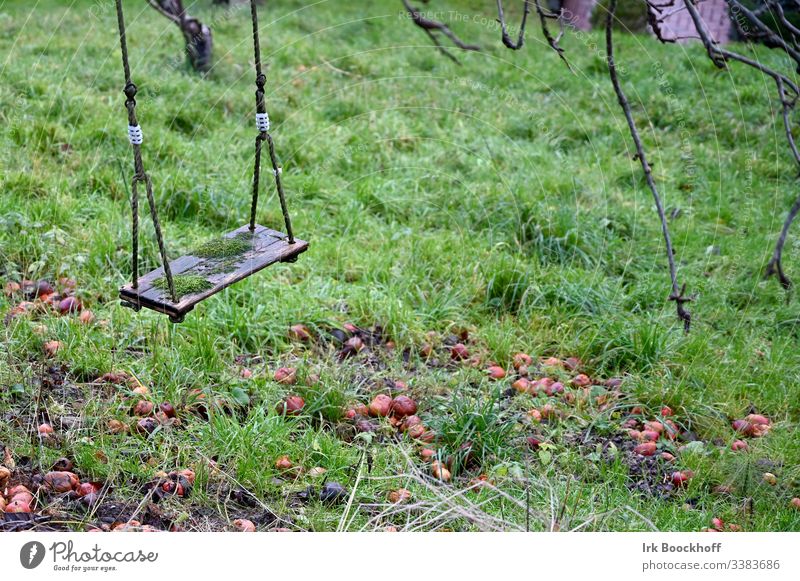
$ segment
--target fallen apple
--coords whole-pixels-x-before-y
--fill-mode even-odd
[[[436,455],[436,450],[429,448],[423,448],[420,452],[421,457],[424,462],[428,462],[432,460]]]
[[[34,499],[33,494],[26,490],[24,491],[19,491],[14,494],[9,494],[7,498],[8,498],[8,502],[16,501],[26,503],[32,507],[34,503]]]
[[[406,432],[408,436],[412,439],[421,439],[424,434],[425,434],[426,430],[425,426],[421,424],[414,424],[416,425],[409,426]]]
[[[405,432],[410,428],[414,426],[422,424],[422,420],[416,415],[411,415],[406,417],[403,422],[400,426],[401,431]]]
[[[416,402],[408,396],[401,395],[394,398],[391,402],[390,411],[392,415],[401,418],[409,416],[413,416],[416,412],[418,407]]]
[[[749,450],[749,446],[746,441],[741,440],[737,440],[732,443],[731,449],[734,451],[745,451]]]
[[[76,488],[80,482],[74,473],[63,471],[53,471],[48,473],[44,476],[43,481],[44,485],[50,490],[57,493],[63,493],[68,492]]]
[[[756,425],[770,425],[770,420],[764,416],[759,414],[750,414],[744,419],[751,424]]]
[[[43,350],[46,355],[50,357],[55,356],[57,352],[63,348],[63,344],[59,341],[55,340],[51,340],[43,343]]]
[[[765,472],[762,477],[765,483],[770,484],[768,485],[773,486],[777,485],[777,477],[773,474],[769,472]]]
[[[401,488],[396,490],[390,491],[388,498],[389,502],[393,504],[398,504],[403,503],[411,499],[411,492],[405,488]]]
[[[462,343],[457,343],[451,347],[450,353],[452,359],[457,361],[461,361],[465,360],[469,358],[469,352],[466,346]]]
[[[693,477],[693,473],[687,469],[683,471],[677,471],[673,472],[670,479],[673,485],[679,487],[686,486],[691,478]]]
[[[276,407],[276,411],[279,415],[296,416],[301,414],[306,402],[302,397],[295,395],[291,395],[286,397],[283,401],[279,402]]]
[[[144,400],[140,400],[134,407],[133,414],[139,416],[146,416],[150,415],[153,411],[154,407],[154,403]]]
[[[587,387],[591,385],[591,380],[587,375],[583,374],[579,374],[574,378],[572,380],[572,384],[578,387]]]
[[[164,413],[168,418],[172,418],[176,417],[176,411],[174,407],[171,403],[167,402],[162,402],[159,406],[160,411]]]
[[[4,466],[0,466],[0,498],[2,495],[2,491],[5,490],[6,486],[9,481],[11,476],[11,472],[8,468]]]
[[[665,430],[664,426],[661,422],[655,421],[648,421],[644,423],[645,429],[656,432],[656,433],[660,434]]]
[[[389,415],[392,404],[392,398],[385,394],[377,394],[368,407],[369,415],[375,417],[385,417]]]
[[[79,484],[76,490],[77,494],[82,497],[92,494],[96,494],[101,488],[101,484],[92,482],[86,482]]]
[[[737,419],[732,422],[732,426],[735,431],[742,434],[747,435],[753,435],[753,425],[746,420],[741,419]]]
[[[146,435],[150,434],[155,431],[159,424],[154,418],[150,417],[146,417],[139,420],[136,424],[136,430],[139,434]]]
[[[522,393],[528,392],[530,389],[531,383],[528,379],[523,377],[518,379],[512,383],[512,388],[516,391]]]
[[[176,475],[180,478],[181,477],[187,479],[188,483],[193,485],[195,481],[196,476],[195,472],[191,469],[184,469],[177,471]]]
[[[279,383],[287,385],[292,385],[296,383],[296,369],[291,367],[280,367],[274,374],[274,380]]]
[[[517,353],[513,356],[513,367],[518,370],[522,367],[527,367],[531,365],[533,361],[530,355],[521,352]]]
[[[297,324],[290,327],[289,332],[289,336],[292,340],[305,342],[311,340],[311,334],[309,330],[305,325],[301,324]]]
[[[358,336],[354,336],[346,340],[344,344],[344,349],[357,353],[363,350],[365,345],[362,339]]]
[[[564,366],[563,362],[559,359],[555,357],[549,357],[542,360],[542,365],[549,367],[562,367]]]
[[[236,519],[233,521],[233,525],[239,532],[255,532],[256,528],[255,524],[251,521],[247,519]]]
[[[796,509],[800,509],[800,497],[795,497],[790,500],[790,506]]]
[[[32,512],[30,504],[23,501],[14,500],[8,503],[5,508],[5,513],[30,513]]]
[[[40,436],[45,437],[52,435],[54,431],[53,427],[47,423],[43,423],[38,426],[37,431]]]
[[[41,298],[47,295],[50,295],[54,293],[54,288],[48,281],[40,280],[35,282],[30,290],[30,294],[34,297]]]
[[[640,455],[645,456],[652,456],[655,454],[657,447],[655,442],[644,442],[634,447],[634,452]]]
[[[496,365],[492,365],[487,369],[487,373],[490,379],[495,380],[500,380],[506,377],[506,371],[501,367]]]
[[[26,486],[22,485],[15,485],[6,492],[6,497],[10,499],[14,498],[17,494],[24,493],[31,494],[31,492]]]
[[[275,463],[275,468],[281,471],[289,470],[293,468],[293,464],[288,455],[283,455],[278,458]]]
[[[72,296],[68,296],[60,301],[58,304],[58,310],[60,314],[64,315],[79,312],[82,310],[82,305],[79,299]]]
[[[426,429],[418,438],[419,441],[426,443],[431,443],[435,441],[436,437],[436,433],[432,430]]]
[[[431,468],[432,474],[435,478],[444,482],[448,482],[451,478],[451,474],[449,470],[439,461],[434,461]]]
[[[649,441],[654,442],[658,440],[660,436],[660,433],[650,430],[645,430],[641,432],[641,436],[645,441]]]
[[[85,325],[89,325],[93,323],[95,319],[95,315],[92,311],[88,309],[84,309],[79,316],[79,321]]]
[[[4,290],[4,294],[9,297],[21,291],[21,287],[19,283],[12,281],[10,281],[5,284]]]
[[[127,426],[120,421],[115,419],[107,421],[107,427],[111,433],[116,434],[123,433],[127,431]]]
[[[661,416],[665,417],[669,417],[673,416],[673,410],[668,406],[663,406],[661,409]]]

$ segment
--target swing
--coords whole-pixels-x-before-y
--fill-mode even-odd
[[[126,107],[128,114],[128,136],[134,152],[134,173],[131,192],[132,230],[132,281],[119,290],[122,305],[138,311],[145,308],[168,315],[172,322],[179,323],[197,304],[239,281],[277,262],[294,262],[308,247],[308,242],[294,238],[281,178],[281,169],[270,132],[270,124],[265,104],[264,89],[266,79],[261,66],[256,0],[250,0],[253,32],[256,78],[256,125],[258,132],[255,142],[255,161],[249,224],[228,233],[218,240],[206,243],[188,255],[169,261],[167,255],[154,198],[151,179],[144,169],[141,152],[143,137],[135,112],[137,87],[131,80],[125,26],[121,0],[116,0],[116,6],[125,82]],[[266,140],[274,178],[280,202],[286,230],[286,234],[256,224],[259,188],[262,145]],[[138,254],[138,189],[140,184],[144,184],[161,260],[161,267],[139,277]]]

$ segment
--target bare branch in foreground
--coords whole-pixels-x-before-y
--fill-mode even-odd
[[[436,37],[435,33],[440,33],[448,38],[457,47],[463,50],[474,51],[480,51],[480,47],[477,45],[465,43],[444,23],[424,17],[418,8],[414,7],[406,0],[401,0],[407,12],[414,23],[425,31],[432,40],[438,49],[449,58],[458,64],[459,60],[443,46]]]
[[[619,81],[614,55],[613,36],[613,24],[618,0],[610,0],[606,22],[606,41],[607,61],[610,77],[620,106],[623,110],[637,152],[636,156],[640,162],[649,188],[652,193],[661,224],[669,266],[672,288],[670,300],[676,302],[678,318],[683,322],[685,332],[689,333],[691,322],[691,314],[685,309],[684,304],[694,299],[685,295],[685,284],[681,287],[678,282],[677,273],[672,243],[667,220],[662,201],[653,177],[651,168],[647,160],[643,145],[634,120],[629,103]]]
[[[502,41],[505,46],[513,50],[518,50],[523,47],[527,20],[530,10],[530,0],[524,0],[524,4],[523,13],[519,30],[517,41],[514,42],[508,32],[505,16],[503,8],[502,0],[497,0],[498,21],[501,26]]]

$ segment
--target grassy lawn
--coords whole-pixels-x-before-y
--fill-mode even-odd
[[[29,486],[43,527],[89,528],[132,520],[158,528],[232,531],[235,518],[250,519],[258,529],[330,530],[702,530],[716,517],[750,531],[800,530],[800,511],[789,502],[800,495],[799,300],[760,276],[797,186],[771,83],[749,69],[715,70],[699,45],[662,46],[647,36],[619,36],[618,62],[669,213],[681,276],[696,295],[693,331],[686,337],[675,316],[658,220],[604,66],[601,35],[567,33],[563,43],[575,72],[570,74],[535,29],[522,52],[502,48],[490,1],[452,0],[434,6],[461,36],[482,45],[483,52],[458,54],[462,67],[443,57],[403,14],[401,2],[268,2],[261,17],[269,108],[296,235],[312,244],[296,263],[276,265],[201,304],[179,326],[154,313],[121,308],[116,290],[130,278],[129,184],[132,175],[113,2],[0,2],[0,281],[48,280],[62,293],[67,278],[95,320],[85,325],[76,314],[60,316],[40,301],[19,314],[22,294],[0,295],[0,436],[13,483]],[[205,0],[191,10],[214,29],[216,63],[207,79],[191,73],[181,55],[179,30],[142,2],[125,1],[146,166],[154,182],[169,253],[173,258],[247,222],[252,162],[254,91],[248,10],[215,9]],[[400,391],[413,398],[434,441],[421,445],[383,418],[348,420],[345,410]],[[70,459],[80,480],[103,483],[91,502],[37,488],[41,478],[61,456]],[[643,458],[626,430],[648,419],[666,423],[664,405],[680,434],[658,438],[658,454]],[[532,355],[529,377],[561,380],[565,393],[516,393],[512,358],[517,351]],[[140,399],[175,406],[178,422],[152,420],[153,433],[137,434],[133,408]],[[770,431],[736,452],[732,421],[754,412],[770,418]],[[166,473],[189,468],[197,475],[189,496],[152,494]],[[142,272],[158,266],[158,252],[145,203],[142,199]],[[282,230],[282,217],[273,186],[267,180],[258,222]],[[786,251],[786,274],[800,280],[800,242],[793,230]],[[275,407],[288,394],[305,398],[302,414],[285,417]],[[427,446],[453,475],[443,483],[419,454]],[[296,385],[274,381],[280,367],[296,368]],[[293,325],[305,324],[313,338],[301,342],[286,332]],[[451,359],[451,346],[461,341],[470,353],[464,362]],[[401,487],[411,492],[408,502],[392,505],[387,496]],[[494,362],[509,372],[494,382],[485,371]],[[683,487],[669,483],[675,471],[694,474]],[[344,487],[343,497],[323,503],[319,492],[335,490]],[[761,48],[755,56],[768,63],[781,57]],[[50,423],[55,433],[39,437],[41,423]],[[54,355],[44,349],[49,341],[61,342]],[[293,468],[275,466],[285,454]]]

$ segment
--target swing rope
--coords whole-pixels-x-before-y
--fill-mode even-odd
[[[137,290],[139,277],[138,254],[138,183],[144,182],[149,206],[163,267],[169,290],[173,303],[178,301],[173,278],[164,242],[154,197],[152,183],[149,175],[145,172],[141,152],[141,147],[143,140],[143,135],[136,116],[136,102],[137,86],[131,81],[131,76],[128,56],[126,32],[121,0],[116,0],[116,7],[123,66],[125,77],[125,83],[124,92],[126,96],[126,108],[128,112],[128,132],[134,155],[134,176],[132,180],[131,206],[132,214],[132,287]]]
[[[266,111],[264,86],[266,82],[266,77],[263,73],[261,61],[258,18],[256,0],[250,0],[254,50],[254,57],[256,77],[256,125],[259,132],[255,142],[255,162],[253,179],[251,208],[249,229],[252,233],[255,229],[259,190],[262,144],[266,140],[268,144],[268,148],[276,186],[278,193],[289,245],[295,243],[281,178],[282,170],[275,149],[273,140],[269,132],[270,126],[269,117]]]
[[[120,43],[125,80],[124,92],[126,96],[125,104],[128,114],[128,137],[133,149],[134,159],[134,175],[132,179],[131,205],[132,217],[132,289],[138,289],[139,273],[138,241],[139,235],[139,205],[138,184],[144,182],[148,202],[164,271],[172,301],[178,303],[174,281],[166,251],[150,178],[144,169],[141,150],[143,134],[136,115],[136,101],[137,87],[132,81],[128,55],[126,29],[122,5],[122,0],[116,0],[116,8]],[[287,242],[293,245],[295,241],[281,178],[282,171],[271,134],[269,117],[266,110],[264,87],[267,79],[262,70],[256,0],[250,0],[253,35],[256,78],[256,125],[258,132],[255,142],[255,161],[252,188],[252,196],[249,227],[250,232],[255,232],[260,180],[262,145],[266,141],[287,234]]]

